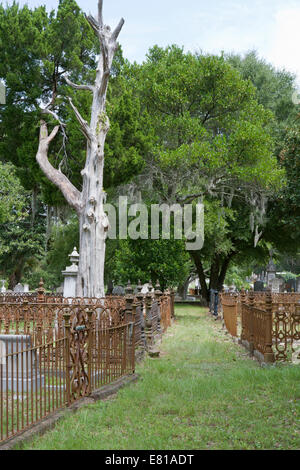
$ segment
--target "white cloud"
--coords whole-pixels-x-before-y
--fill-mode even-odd
[[[296,7],[292,8],[286,8],[278,11],[275,16],[274,37],[272,48],[269,53],[269,58],[275,66],[282,68],[283,67],[292,72],[297,74],[299,86],[300,84],[300,7]]]

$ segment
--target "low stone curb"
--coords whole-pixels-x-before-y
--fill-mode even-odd
[[[135,382],[139,379],[137,373],[129,376],[123,377],[110,384],[106,385],[92,393],[90,396],[82,398],[70,406],[71,407],[61,409],[55,412],[48,417],[39,422],[20,434],[10,439],[0,446],[0,450],[13,450],[18,445],[22,446],[23,444],[27,443],[35,437],[43,435],[46,432],[54,428],[58,421],[66,417],[70,414],[75,412],[85,406],[107,398],[116,393],[125,386]]]

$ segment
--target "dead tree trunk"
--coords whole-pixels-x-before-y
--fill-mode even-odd
[[[106,111],[106,95],[112,63],[118,45],[117,40],[124,23],[122,18],[115,30],[111,31],[110,26],[104,25],[102,12],[103,6],[103,0],[98,1],[98,21],[91,16],[85,17],[99,39],[101,50],[97,68],[96,79],[94,85],[76,85],[65,76],[66,83],[75,89],[90,91],[93,95],[90,125],[83,119],[79,111],[69,99],[72,108],[87,140],[87,154],[85,166],[81,173],[83,178],[83,188],[81,194],[62,173],[51,165],[48,159],[48,151],[49,145],[59,131],[59,125],[55,128],[49,137],[46,122],[41,122],[40,142],[37,156],[37,160],[42,170],[50,181],[56,185],[62,192],[69,205],[75,209],[78,215],[80,223],[80,252],[79,271],[77,287],[77,295],[89,297],[104,297],[104,276],[105,244],[109,222],[104,210],[105,196],[103,189],[104,147],[107,133],[109,129],[109,121]],[[50,114],[55,115],[48,108],[47,110]]]

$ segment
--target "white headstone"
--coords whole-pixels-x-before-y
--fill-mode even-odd
[[[284,282],[280,279],[278,278],[274,278],[269,281],[269,287],[271,288],[272,292],[278,293],[280,292],[280,288],[283,283]]]
[[[149,291],[149,283],[145,284],[144,284],[141,291],[142,294],[147,294]]]
[[[24,292],[24,288],[22,284],[19,283],[15,286],[14,291],[16,293],[22,293]]]
[[[76,297],[76,286],[77,282],[78,270],[79,255],[77,251],[76,246],[73,251],[69,256],[70,259],[72,263],[72,265],[66,268],[62,273],[64,277],[64,281],[63,296],[66,297]]]

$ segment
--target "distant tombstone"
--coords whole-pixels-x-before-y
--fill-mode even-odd
[[[6,292],[5,283],[6,281],[5,280],[1,280],[2,285],[1,288],[1,293],[5,293]]]
[[[294,279],[289,279],[288,281],[287,279],[286,286],[286,290],[289,292],[295,292],[296,290],[296,280]]]
[[[279,293],[281,289],[283,282],[282,280],[278,278],[274,278],[269,281],[269,287],[270,287],[272,292]]]
[[[16,293],[23,293],[24,291],[24,286],[21,284],[19,283],[15,286],[14,291]]]
[[[259,292],[263,291],[264,289],[264,283],[261,281],[256,281],[254,284],[254,291]]]
[[[63,294],[64,288],[64,284],[61,285],[61,286],[56,289],[56,293],[59,294]]]
[[[143,285],[141,292],[143,294],[147,294],[149,291],[149,283],[147,283]]]
[[[266,275],[268,287],[271,287],[272,289],[271,282],[272,281],[274,280],[272,279],[276,279],[276,267],[273,260],[273,252],[271,249],[270,254],[270,258],[266,271]],[[275,283],[276,285],[276,280]]]
[[[11,390],[15,391],[17,390],[27,392],[40,388],[44,383],[44,376],[40,375],[37,369],[39,362],[37,351],[32,349],[31,336],[29,335],[0,335],[0,363],[2,366],[2,373],[0,379],[1,389],[2,391]]]
[[[69,256],[72,265],[66,268],[62,273],[64,277],[64,279],[63,296],[67,298],[72,297],[76,297],[76,288],[78,272],[79,252],[78,254],[77,250],[75,246],[73,251]]]
[[[24,284],[24,293],[28,293],[29,291],[29,285],[28,284]]]
[[[125,291],[124,287],[120,286],[115,286],[112,291],[112,295],[117,296],[123,296],[125,295]]]

